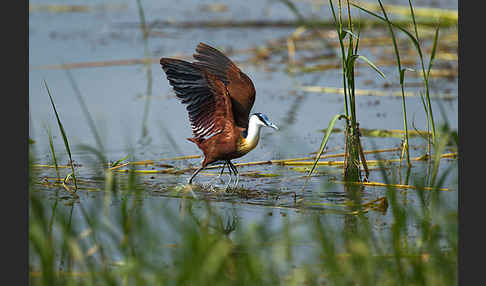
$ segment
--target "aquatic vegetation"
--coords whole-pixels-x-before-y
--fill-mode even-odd
[[[424,188],[419,177],[411,188],[421,203],[417,205],[402,204],[398,190],[406,187],[390,183],[383,186],[387,196],[366,202],[359,198],[359,186],[342,182],[351,199],[342,205],[309,201],[298,196],[292,199],[293,208],[307,212],[307,219],[285,219],[281,228],[271,227],[271,214],[258,223],[242,225],[238,219],[221,212],[212,200],[194,199],[182,189],[177,191],[181,201],[175,204],[168,199],[152,203],[142,200],[143,194],[149,191],[144,183],[145,179],[130,169],[126,176],[109,172],[96,185],[106,187],[99,191],[97,200],[82,199],[72,203],[72,198],[60,196],[56,191],[51,200],[43,199],[50,192],[40,185],[32,184],[30,190],[30,280],[32,285],[65,283],[89,285],[93,284],[160,283],[175,285],[186,284],[228,283],[264,285],[301,283],[318,284],[363,283],[374,285],[422,283],[427,284],[454,285],[457,281],[457,209],[448,207],[442,201],[441,180],[434,182],[436,189]],[[376,227],[368,216],[368,212],[385,212],[392,209],[393,225],[377,233],[372,230]],[[343,214],[344,225],[337,227],[328,223],[329,217],[321,214],[320,209],[327,213]],[[90,182],[79,179],[79,189],[87,191]],[[257,195],[254,190],[238,190],[240,196]],[[286,210],[284,206],[269,205],[269,214],[279,209]],[[298,252],[308,248],[313,250],[304,256],[304,264]],[[415,234],[409,237],[412,226]],[[198,190],[199,197],[205,190]],[[120,202],[112,205],[111,200]],[[373,186],[369,181],[365,186]],[[303,230],[306,238],[302,240]]]
[[[65,148],[67,153],[69,157],[70,162],[69,163],[71,167],[72,173],[68,174],[64,180],[65,183],[71,176],[73,177],[74,185],[74,193],[69,187],[65,186],[67,190],[73,192],[73,195],[74,194],[77,188],[76,176],[75,175],[72,157],[70,148],[66,133],[64,129],[58,114],[53,100],[49,89],[46,81],[44,81],[44,84],[48,93],[51,104],[52,107],[56,117],[59,129],[63,139]],[[52,155],[55,156],[53,148],[52,149]],[[57,166],[57,162],[55,162],[56,168],[56,172],[58,168]]]
[[[401,69],[399,54],[392,26],[405,33],[411,40],[417,50],[422,68],[422,73],[425,89],[426,104],[425,109],[427,116],[428,128],[431,128],[432,135],[429,142],[434,142],[435,132],[435,124],[430,98],[429,89],[429,83],[430,71],[436,54],[439,31],[439,25],[436,25],[435,35],[428,66],[426,71],[422,49],[419,40],[418,30],[413,7],[411,1],[409,0],[411,18],[412,18],[415,36],[399,25],[392,23],[387,16],[384,8],[380,0],[378,0],[379,4],[384,15],[384,18],[358,5],[352,5],[382,20],[387,23],[392,37],[394,40],[394,47],[396,54],[397,63],[399,68],[400,79],[400,83],[402,87],[402,92],[403,102],[405,101],[404,96],[403,85],[405,70],[407,69]],[[405,104],[403,105],[404,113],[404,127],[406,124],[406,113]],[[429,143],[428,153],[431,154],[431,148]]]
[[[142,12],[149,11],[151,3],[137,1],[130,16],[138,23],[120,23],[121,29],[143,33],[137,47],[144,50],[144,59],[123,60],[79,57],[77,63],[37,65],[29,71],[35,75],[46,73],[53,95],[44,80],[40,93],[33,85],[31,97],[48,94],[51,105],[30,104],[45,114],[54,115],[59,132],[51,132],[46,121],[46,133],[29,135],[29,278],[32,285],[317,285],[456,285],[458,281],[458,241],[457,130],[446,121],[456,114],[439,105],[447,100],[454,108],[457,89],[446,92],[431,83],[435,70],[448,72],[433,79],[451,86],[457,78],[457,32],[445,29],[458,24],[454,12],[410,7],[364,3],[359,8],[348,2],[327,19],[308,18],[307,12],[299,9],[306,1],[280,1],[296,16],[296,20],[192,20],[180,22],[167,18],[148,20]],[[179,126],[169,115],[172,97],[152,77],[151,64],[158,65],[160,56],[187,59],[182,45],[197,35],[214,35],[214,27],[239,28],[220,32],[236,44],[220,48],[249,72],[261,91],[260,104],[274,108],[282,132],[265,135],[265,146],[251,159],[233,162],[240,169],[241,181],[238,188],[224,188],[227,171],[221,174],[222,164],[209,166],[201,173],[200,184],[189,186],[183,182],[198,168],[202,156],[180,144],[185,138],[182,133],[169,133]],[[343,169],[350,158],[344,135],[353,118],[364,144],[354,156],[358,172],[366,172],[367,181],[349,181],[343,175]],[[121,141],[110,125],[105,131],[94,120],[122,109],[117,118],[135,122],[126,137],[126,149],[111,144]],[[257,38],[249,33],[244,46],[233,31],[263,27],[280,31]],[[65,69],[71,89],[79,101],[63,100],[66,91],[50,69]],[[399,141],[408,133],[411,166],[401,166],[403,146]],[[119,94],[120,89],[97,90],[106,85],[105,71],[128,92]],[[433,122],[429,99],[440,107],[444,120]],[[350,10],[374,12],[373,18],[351,18]],[[387,118],[370,118],[394,105]],[[79,86],[68,70],[80,68]],[[389,70],[399,70],[400,80],[389,80]],[[311,0],[324,3],[330,13],[337,1]],[[418,63],[421,71],[407,71],[406,83],[404,69]],[[411,126],[400,126],[407,121],[399,111],[410,114]],[[218,13],[223,15],[235,8],[229,4]],[[103,37],[118,28],[118,24],[101,33]],[[133,46],[133,38],[115,47]],[[83,17],[99,6],[86,6]],[[420,57],[430,52],[429,65]],[[56,9],[49,10],[58,13],[79,9]],[[161,126],[161,139],[157,141],[156,129]],[[408,23],[416,31],[405,33]],[[124,76],[130,79],[130,85],[123,85]],[[69,161],[63,161],[63,145]],[[127,97],[129,105],[117,104]],[[399,64],[393,56],[400,50]],[[399,15],[392,19],[378,14]],[[87,111],[98,104],[104,108]],[[380,73],[386,73],[388,80],[383,81]],[[39,13],[38,8],[31,6],[32,13]],[[33,111],[35,124],[40,116]],[[342,82],[342,87],[327,86]],[[420,122],[417,113],[427,118]],[[318,93],[336,94],[318,97]],[[435,13],[445,16],[438,20]],[[170,31],[163,35],[160,28]]]

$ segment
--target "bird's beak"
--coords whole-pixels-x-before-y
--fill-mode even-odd
[[[278,131],[279,129],[274,123],[270,123],[269,127],[270,127]]]

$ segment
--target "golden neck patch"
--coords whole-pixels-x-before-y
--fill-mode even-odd
[[[240,135],[240,137],[237,144],[237,152],[241,154],[245,154],[249,152],[253,149],[255,148],[258,143],[259,136],[252,138],[245,138]]]

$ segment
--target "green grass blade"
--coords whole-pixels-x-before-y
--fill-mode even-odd
[[[383,17],[373,12],[366,9],[355,4],[350,4],[361,10],[369,14],[378,18],[385,22],[389,22],[393,27],[397,28],[406,34],[411,40],[416,48],[419,55],[422,59],[422,53],[419,42],[417,40],[414,35],[412,35],[409,31],[402,27],[392,22],[388,21]]]
[[[52,137],[52,135],[49,127],[46,127],[49,141],[49,145],[52,157],[53,163],[54,163],[57,176],[58,180],[60,179],[59,171],[58,166],[57,159],[55,153]]]
[[[348,59],[348,65],[347,70],[351,70],[351,68],[353,65],[356,59],[360,59],[364,61],[366,63],[380,75],[381,77],[386,78],[385,74],[372,62],[367,58],[363,56],[355,54],[355,55],[350,56]]]
[[[356,42],[355,49],[354,53],[357,54],[358,50],[360,36],[361,28],[361,22],[359,19],[358,24],[358,33],[356,39],[357,37]]]
[[[421,93],[420,92],[420,96],[424,109],[427,119],[427,135],[429,138],[430,130],[430,125],[429,114],[427,104],[423,94]],[[428,154],[430,154],[430,139],[428,138],[426,138],[428,151]]]
[[[344,101],[345,113],[347,117],[349,115],[348,98],[347,90],[346,77],[346,63],[345,65],[346,59],[346,54],[344,49],[344,45],[342,37],[341,23],[339,22],[338,21],[332,0],[329,0],[329,2],[330,8],[332,13],[336,28],[336,30],[339,36],[339,40],[341,52],[342,67],[343,71],[342,75],[343,77],[344,97]]]
[[[407,69],[402,69],[401,64],[399,51],[397,42],[393,28],[394,26],[398,28],[404,32],[409,36],[419,52],[421,61],[422,59],[422,55],[420,47],[418,41],[411,33],[404,29],[393,24],[389,19],[387,15],[384,7],[381,1],[382,0],[378,0],[381,9],[384,17],[378,15],[365,9],[355,5],[354,6],[380,19],[386,23],[393,41],[393,45],[397,62],[397,65],[400,78],[400,83],[402,95],[402,100],[403,118],[405,134],[404,136],[405,144],[404,146],[406,151],[407,157],[407,162],[410,167],[409,153],[408,138],[408,132],[406,112],[406,108],[404,92],[404,88],[405,70]]]
[[[421,101],[425,110],[427,110],[427,107],[424,96],[421,92],[420,95]],[[426,113],[427,115],[427,112]]]
[[[411,4],[411,0],[407,1],[409,2],[410,12],[411,10],[411,15],[414,27],[416,38],[418,42],[419,39],[417,27],[416,18],[415,20],[415,15],[412,3]]]
[[[336,114],[331,120],[328,126],[325,136],[324,136],[322,141],[318,152],[317,152],[315,161],[310,171],[305,180],[302,190],[303,191],[312,173],[315,169],[322,153],[324,150],[327,144],[327,142],[331,134],[336,121],[336,120],[346,116],[342,115]]]
[[[364,61],[372,68],[381,76],[383,77],[381,78],[385,78],[386,77],[384,73],[380,71],[378,67],[368,59],[366,57],[359,55],[358,58],[363,60]]]
[[[406,153],[406,158],[408,166],[411,166],[409,153],[408,128],[405,98],[404,84],[405,76],[405,69],[402,69],[401,64],[397,40],[394,33],[392,23],[389,19],[387,15],[384,7],[381,1],[382,0],[378,0],[381,9],[386,22],[390,32],[392,39],[397,62],[397,65],[400,77],[400,84],[402,96],[402,103],[403,121],[405,134],[404,135],[404,142],[403,149]],[[417,43],[418,45],[418,40]]]
[[[66,150],[68,154],[70,161],[70,165],[72,170],[72,174],[75,186],[75,189],[77,189],[77,184],[74,169],[71,152],[69,145],[69,144],[65,131],[61,122],[57,111],[48,86],[45,80],[44,79],[44,83],[48,93],[50,100],[52,106],[56,117],[61,134],[65,145]]]
[[[439,32],[439,26],[436,27],[436,28],[433,45],[431,52],[431,54],[428,66],[427,75],[427,80],[429,77],[430,71],[434,61],[437,49],[438,40]]]
[[[400,71],[400,85],[403,85],[404,83],[405,76],[405,72],[408,71],[414,72],[416,70],[414,70],[410,68],[402,68]]]
[[[418,43],[419,39],[419,35],[418,33],[414,10],[412,5],[411,0],[408,0],[412,19],[415,33],[415,39],[413,39],[419,53],[423,74],[424,81],[426,92],[427,106],[426,110],[428,121],[428,125],[431,125],[432,129],[432,137],[435,141],[435,126],[429,92],[429,86],[428,82],[431,62],[429,64],[429,69],[427,73],[425,71],[424,61],[420,46]],[[435,47],[434,47],[432,53],[431,60],[435,55]],[[437,25],[436,36],[438,36],[438,31],[439,27]],[[434,40],[434,46],[436,45],[436,37]],[[430,152],[430,143],[429,145],[429,154]]]
[[[343,40],[346,34],[348,34],[353,37],[357,39],[359,39],[359,36],[355,34],[351,31],[347,29],[343,29]]]
[[[128,154],[127,156],[123,157],[123,158],[118,160],[111,165],[111,167],[114,167],[118,165],[123,161],[127,159],[129,156]]]

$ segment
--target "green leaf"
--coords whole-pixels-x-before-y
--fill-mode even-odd
[[[347,63],[348,68],[351,68],[353,65],[356,59],[361,59],[364,61],[372,68],[381,76],[384,78],[386,77],[383,72],[381,72],[377,66],[368,59],[365,57],[360,55],[354,54],[356,55],[351,55],[348,59],[348,65]]]
[[[325,136],[324,136],[322,141],[318,152],[317,153],[315,161],[308,175],[307,176],[303,186],[302,190],[304,190],[308,180],[310,177],[313,171],[314,171],[318,161],[326,146],[328,140],[331,134],[336,121],[341,118],[346,116],[341,114],[336,114],[331,120],[328,126]]]
[[[113,163],[111,167],[114,167],[118,165],[123,161],[127,159],[129,156],[129,155],[126,156],[122,158],[123,159],[117,160],[117,161]]]
[[[410,68],[402,68],[400,71],[400,84],[403,85],[404,81],[405,71],[413,71],[411,72],[416,71]]]
[[[348,34],[353,37],[357,39],[359,39],[359,36],[358,36],[351,31],[347,29],[343,29],[342,34],[342,39],[344,39],[346,34]]]
[[[57,159],[55,153],[53,141],[51,132],[49,126],[46,126],[49,141],[49,145],[53,162],[55,167],[56,173],[59,180],[59,173]]]
[[[427,79],[429,78],[429,74],[434,60],[435,58],[437,48],[439,31],[439,25],[438,25],[435,32],[434,40],[433,45],[429,62],[427,73]]]
[[[74,173],[74,169],[71,152],[68,141],[65,131],[61,122],[54,103],[49,89],[47,84],[45,80],[44,79],[44,83],[48,93],[57,121],[65,146],[67,152],[70,160],[70,165],[72,170],[72,174],[75,185],[75,189],[77,189],[77,185],[76,178]]]
[[[393,23],[382,17],[373,12],[370,11],[355,4],[351,3],[353,6],[363,11],[380,19],[385,22],[389,23],[393,26],[397,28],[406,34],[412,41],[416,48],[418,52],[420,57],[422,58],[422,52],[419,44],[417,40],[409,31],[398,25]]]

